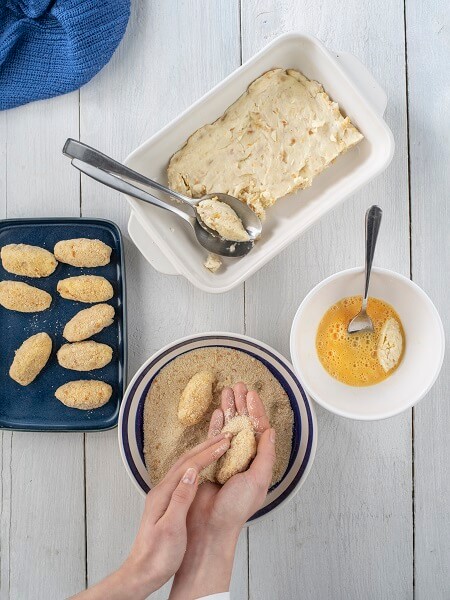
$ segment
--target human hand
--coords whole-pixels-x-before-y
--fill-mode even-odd
[[[162,586],[179,568],[186,550],[187,538],[186,520],[189,508],[198,490],[198,475],[200,471],[220,458],[230,446],[230,434],[220,434],[209,439],[186,453],[176,462],[161,482],[148,493],[142,518],[138,533],[129,556],[121,567],[115,572],[98,584],[76,596],[80,600],[99,600],[105,598],[112,600],[138,600],[147,598],[149,594]]]
[[[221,408],[214,411],[210,422],[209,435],[210,439],[219,433],[224,425],[237,414],[249,416],[253,423],[258,443],[257,454],[247,471],[236,475],[230,479],[222,486],[206,482],[200,486],[196,499],[188,514],[188,529],[208,528],[214,530],[216,535],[229,534],[232,529],[237,535],[245,523],[263,504],[270,484],[275,457],[275,430],[271,429],[263,404],[256,391],[248,391],[244,383],[237,383],[233,389],[225,388],[222,393]]]
[[[216,461],[226,452],[230,445],[229,435],[218,434],[192,449],[179,458],[160,483],[153,488],[147,495],[144,511],[138,533],[129,556],[123,567],[133,573],[147,574],[148,586],[158,590],[179,568],[186,550],[187,538],[186,520],[188,512],[198,490],[198,475],[202,469]]]
[[[233,476],[222,486],[208,482],[202,483],[188,513],[187,527],[188,533],[188,550],[181,566],[175,577],[170,597],[171,600],[195,598],[201,596],[228,590],[237,540],[242,526],[263,504],[270,484],[275,457],[275,430],[271,429],[261,400],[255,391],[248,392],[245,384],[239,383],[232,388],[225,388],[222,393],[221,408],[213,412],[209,430],[209,438],[214,439],[225,423],[237,414],[247,415],[252,419],[258,440],[257,454],[247,471]]]

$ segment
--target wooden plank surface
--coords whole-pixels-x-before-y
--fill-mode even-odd
[[[169,3],[149,3],[142,0],[134,3],[126,38],[111,62],[100,75],[81,91],[81,139],[114,157],[121,159],[238,66],[240,61],[238,3],[223,1],[204,4],[199,11],[199,2]],[[195,289],[181,277],[168,277],[155,272],[128,240],[127,229],[129,210],[123,196],[82,177],[82,204],[83,216],[107,217],[119,224],[125,236],[128,290],[129,344],[129,373],[131,377],[144,361],[162,346],[182,336],[197,332],[215,330],[244,331],[243,287],[223,296],[207,295]],[[118,566],[128,551],[139,523],[143,502],[126,475],[119,455],[116,430],[103,434],[88,434],[86,440],[88,583],[93,583]],[[240,542],[233,584],[235,600],[247,598],[247,547],[245,532]],[[164,598],[168,596],[168,585],[153,597]]]
[[[304,598],[322,600],[326,598],[351,600],[408,599],[412,597],[411,433],[411,412],[384,422],[360,423],[336,417],[318,408],[319,442],[315,464],[305,486],[293,501],[270,519],[250,529],[250,597],[260,600]],[[366,65],[387,92],[389,101],[386,118],[396,138],[396,156],[389,170],[324,219],[246,283],[247,333],[269,343],[289,357],[289,328],[297,307],[310,288],[331,273],[363,263],[364,215],[366,208],[377,202],[384,209],[384,218],[375,264],[409,274],[405,72],[403,37],[403,2],[360,3],[355,0],[340,2],[338,11],[335,3],[323,1],[301,5],[294,1],[276,2],[265,0],[257,3],[244,0],[242,15],[243,55],[244,61],[280,33],[298,28],[316,34],[330,49],[352,52]]]
[[[448,196],[450,188],[450,157],[448,108],[450,100],[449,89],[450,15],[448,2],[437,0],[425,5],[417,0],[407,2],[406,22],[409,84],[409,122],[412,230],[412,277],[431,297],[443,319],[447,342],[450,338],[448,299],[448,283],[450,268],[450,244],[448,230],[450,215]],[[449,472],[450,454],[450,376],[447,356],[442,373],[431,393],[414,409],[415,537],[415,596],[417,600],[448,600],[450,593],[450,480]]]
[[[84,501],[83,434],[11,433],[3,432],[1,532],[1,581],[0,594],[1,598],[46,600],[70,596],[85,583],[84,534]],[[78,130],[78,93],[44,102],[36,103],[9,111],[2,116],[3,122],[7,121],[6,135],[2,144],[7,146],[7,157],[2,163],[1,172],[7,173],[3,185],[8,217],[23,217],[57,215],[79,215],[78,177],[73,173],[65,175],[61,168],[62,158],[58,141],[66,135],[76,134]]]

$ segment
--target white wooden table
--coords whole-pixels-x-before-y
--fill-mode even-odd
[[[60,152],[66,137],[78,138],[120,159],[277,35],[298,28],[319,36],[330,49],[350,51],[363,60],[389,95],[386,118],[397,140],[395,158],[386,172],[322,221],[236,291],[220,296],[202,294],[181,278],[156,274],[126,237],[128,279],[130,377],[156,349],[182,335],[209,330],[244,332],[267,342],[288,356],[289,327],[298,304],[313,285],[331,273],[361,263],[363,252],[362,222],[366,206],[379,202],[385,215],[375,263],[410,276],[430,294],[448,327],[449,219],[449,10],[447,0],[377,0],[303,0],[134,0],[131,18],[125,38],[109,65],[80,92],[0,113],[0,216],[11,217],[77,215],[112,218],[126,235],[128,208],[121,196],[79,175]],[[430,395],[413,410],[381,423],[360,423],[338,418],[318,408],[319,442],[314,468],[298,496],[276,515],[242,533],[232,585],[234,600],[355,600],[450,599],[450,409],[449,368],[445,368]],[[94,583],[119,565],[127,553],[140,518],[142,501],[123,470],[115,430],[96,434],[36,434],[1,432],[0,595],[1,600],[58,600]],[[153,597],[167,598],[167,587]]]

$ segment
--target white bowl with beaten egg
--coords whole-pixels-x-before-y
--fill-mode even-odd
[[[253,523],[271,513],[296,494],[308,475],[314,459],[317,442],[317,425],[313,407],[296,376],[291,365],[284,357],[269,346],[250,337],[232,333],[214,332],[192,335],[172,342],[157,352],[144,363],[130,382],[121,405],[118,428],[119,445],[125,467],[132,481],[141,494],[146,495],[152,486],[144,458],[144,405],[149,390],[157,374],[172,361],[188,352],[199,349],[220,347],[240,351],[260,361],[278,381],[288,397],[293,413],[293,430],[285,435],[292,435],[292,446],[287,468],[280,481],[270,489],[263,506],[247,523]]]
[[[379,383],[368,386],[353,386],[342,383],[330,375],[321,364],[316,347],[316,336],[321,319],[331,306],[345,297],[360,295],[364,284],[364,268],[353,268],[335,274],[320,283],[310,291],[301,304],[295,316],[291,331],[290,347],[293,365],[305,389],[318,404],[337,415],[360,420],[376,420],[391,417],[411,407],[427,394],[434,383],[442,366],[445,348],[445,341],[442,323],[434,304],[421,288],[405,277],[389,270],[378,268],[373,268],[368,296],[381,299],[391,305],[399,316],[404,331],[404,349],[400,363],[390,376]]]

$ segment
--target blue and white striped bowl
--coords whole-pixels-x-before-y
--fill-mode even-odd
[[[154,378],[162,368],[174,359],[188,351],[208,347],[223,347],[242,351],[261,361],[278,380],[288,395],[294,413],[293,442],[288,468],[281,481],[270,489],[263,507],[248,521],[253,523],[280,506],[289,499],[293,497],[305,480],[313,463],[317,441],[317,427],[314,409],[302,388],[289,362],[280,354],[267,345],[247,336],[228,333],[214,332],[189,336],[176,341],[163,348],[148,359],[135,375],[128,387],[121,405],[118,430],[120,451],[126,470],[139,491],[145,495],[151,487],[144,461],[143,442],[143,412],[145,399]]]

